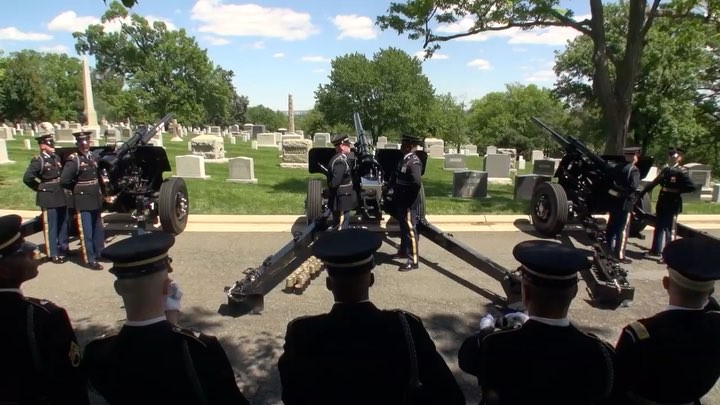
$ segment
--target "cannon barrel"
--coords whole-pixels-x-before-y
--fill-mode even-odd
[[[549,127],[537,118],[532,116],[531,120],[536,124],[550,133],[553,138],[565,149],[566,153],[576,155],[580,155],[590,160],[607,173],[612,169],[611,165],[604,159],[591,150],[577,139],[569,135],[564,137]]]
[[[173,113],[169,113],[150,128],[137,130],[128,140],[121,145],[112,153],[103,156],[101,163],[105,166],[110,168],[115,167],[122,158],[138,146],[147,145],[155,134],[159,131],[173,118]]]

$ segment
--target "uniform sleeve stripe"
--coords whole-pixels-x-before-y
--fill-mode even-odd
[[[629,326],[633,331],[639,340],[644,340],[649,338],[650,336],[648,331],[643,324],[637,321],[630,323]]]

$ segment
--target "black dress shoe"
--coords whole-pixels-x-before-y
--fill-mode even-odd
[[[65,263],[68,259],[65,257],[57,256],[55,256],[51,258],[52,263],[59,264]]]
[[[96,262],[90,262],[88,263],[88,267],[95,270],[103,270],[104,268],[101,264],[95,261]]]
[[[618,259],[618,263],[619,262],[623,264],[631,264],[632,262],[632,260],[628,258],[621,258],[623,259]]]
[[[399,266],[398,271],[403,272],[405,272],[417,269],[419,268],[419,265],[416,263],[410,262],[408,262],[404,264]]]
[[[391,255],[391,258],[394,259],[407,259],[407,255],[399,252],[394,253],[396,254]]]

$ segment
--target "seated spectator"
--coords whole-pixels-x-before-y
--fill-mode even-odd
[[[35,245],[25,241],[20,233],[21,217],[14,215],[0,217],[0,312],[2,327],[0,334],[0,404],[88,404],[86,383],[80,371],[81,352],[66,311],[49,301],[24,296],[20,288],[23,283],[37,277],[39,260],[34,259]]]
[[[720,279],[720,252],[711,241],[699,238],[687,238],[674,241],[667,245],[662,254],[668,269],[668,276],[663,277],[662,284],[668,295],[668,305],[665,310],[651,317],[633,322],[624,328],[616,347],[617,358],[616,362],[617,374],[616,390],[619,398],[615,403],[644,403],[679,404],[697,403],[714,385],[720,376],[720,313],[714,300],[708,305],[716,280]]]
[[[369,289],[374,283],[374,253],[382,243],[378,235],[363,229],[348,229],[322,235],[313,246],[313,254],[323,261],[328,273],[326,286],[333,294],[335,303],[328,314],[297,318],[288,324],[283,353],[278,364],[282,385],[282,398],[285,404],[449,404],[465,404],[464,397],[453,376],[418,317],[402,310],[379,310],[369,299]]]
[[[225,352],[215,337],[175,326],[166,319],[167,299],[171,294],[168,273],[172,271],[168,250],[174,243],[174,237],[169,233],[155,232],[132,237],[116,243],[104,249],[102,255],[115,264],[109,271],[116,276],[115,290],[122,297],[127,315],[127,321],[118,334],[104,336],[90,342],[86,347],[83,362],[91,386],[111,404],[249,404],[237,387],[233,371]]]
[[[613,350],[611,346],[594,336],[582,332],[570,323],[567,316],[569,307],[577,292],[577,272],[589,267],[590,263],[583,252],[551,241],[528,241],[518,244],[513,250],[513,256],[521,263],[523,304],[527,309],[529,318],[521,327],[493,332],[490,327],[464,341],[458,354],[460,369],[477,377],[486,404],[570,404],[575,405],[596,403],[610,395],[613,381]]]

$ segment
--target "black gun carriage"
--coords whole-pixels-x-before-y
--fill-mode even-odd
[[[137,229],[144,229],[149,224],[160,223],[162,230],[175,234],[183,232],[187,224],[189,212],[189,197],[187,187],[183,179],[178,177],[163,178],[163,173],[172,170],[165,149],[151,144],[151,138],[161,132],[172,118],[172,114],[168,114],[151,127],[139,126],[128,140],[117,145],[109,145],[98,147],[91,147],[91,153],[98,155],[98,179],[105,198],[102,211],[113,213],[129,214]],[[22,234],[26,236],[43,231],[40,216],[23,222]],[[57,148],[56,152],[64,163],[71,154],[77,152],[77,147]]]

